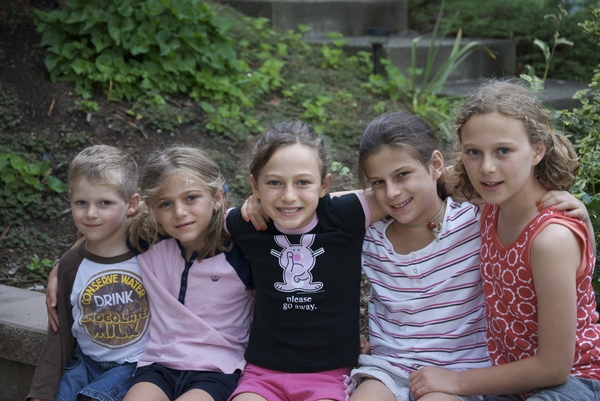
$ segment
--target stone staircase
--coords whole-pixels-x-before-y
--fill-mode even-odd
[[[408,32],[408,0],[217,0],[239,10],[248,16],[268,18],[275,30],[297,30],[298,25],[303,24],[313,28],[304,35],[307,41],[314,43],[329,41],[328,33],[335,32],[342,34],[349,40],[344,49],[351,54],[362,50],[371,52],[373,48],[366,33],[368,27],[381,27],[390,30],[389,41],[382,46],[381,57],[388,59],[405,73],[411,65],[411,46],[413,38]],[[514,41],[506,39],[463,39],[463,45],[470,40],[477,40],[495,53],[496,59],[491,58],[484,50],[476,50],[453,71],[448,78],[443,95],[456,95],[468,93],[484,78],[514,76],[516,71],[516,53]],[[574,92],[579,89],[587,88],[587,84],[581,83],[548,80],[543,96],[547,103],[558,109],[578,107],[579,103],[571,99]],[[442,65],[449,55],[454,44],[454,38],[447,38],[442,41],[434,71]],[[424,67],[430,39],[424,38],[417,44],[417,67]]]

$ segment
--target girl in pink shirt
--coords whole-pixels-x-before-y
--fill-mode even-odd
[[[137,256],[150,303],[150,340],[138,363],[133,385],[124,400],[162,401],[167,400],[225,401],[231,394],[246,363],[243,354],[248,340],[253,304],[253,286],[248,265],[239,249],[233,246],[223,230],[224,211],[227,205],[227,194],[224,190],[224,179],[217,164],[199,149],[188,147],[172,147],[157,153],[148,159],[140,181],[142,197],[149,209],[136,217],[130,231],[130,240],[140,252],[149,249]]]

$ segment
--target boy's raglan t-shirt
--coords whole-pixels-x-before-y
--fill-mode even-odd
[[[111,258],[101,258],[85,252],[85,257],[80,263],[71,294],[72,311],[74,322],[71,330],[83,353],[96,361],[121,363],[132,362],[136,364],[148,341],[149,310],[148,297],[141,278],[140,267],[136,257],[132,255],[129,259],[111,263]]]
[[[315,372],[355,366],[359,351],[359,321],[360,273],[362,244],[366,228],[370,221],[370,212],[363,194],[350,194],[332,199],[328,194],[319,201],[315,219],[304,229],[285,232],[270,222],[266,231],[257,231],[252,224],[244,221],[239,208],[230,209],[226,221],[226,228],[250,263],[256,288],[255,309],[249,343],[245,355],[248,362],[263,368],[290,373]]]

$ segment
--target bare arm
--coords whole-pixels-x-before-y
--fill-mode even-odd
[[[582,249],[574,233],[564,226],[552,224],[543,230],[534,241],[531,253],[532,273],[538,300],[538,347],[536,355],[514,362],[501,365],[458,372],[439,368],[427,367],[411,374],[409,387],[417,399],[430,392],[441,392],[451,394],[514,394],[530,391],[563,383],[567,381],[572,366],[576,337],[576,274],[581,261]]]

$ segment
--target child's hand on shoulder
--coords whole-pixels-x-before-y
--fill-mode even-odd
[[[589,220],[589,214],[584,204],[567,191],[561,190],[552,190],[543,195],[536,203],[539,211],[541,211],[548,207],[552,207],[557,210],[564,212],[567,216],[585,221]]]
[[[247,222],[251,221],[257,231],[267,230],[267,223],[270,219],[264,212],[261,206],[260,201],[252,194],[244,203],[241,208],[241,212],[243,219]]]

